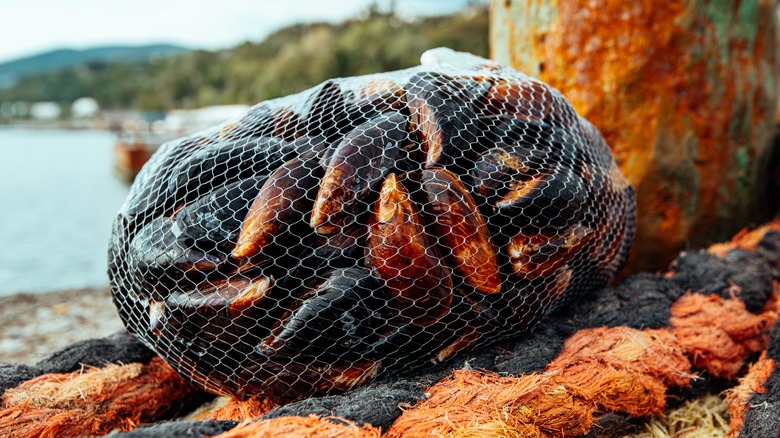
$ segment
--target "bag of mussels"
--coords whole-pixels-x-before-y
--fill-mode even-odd
[[[419,67],[379,74],[330,80],[298,94],[263,102],[230,123],[163,145],[141,171],[114,224],[109,256],[113,298],[128,329],[184,376],[212,392],[240,397],[263,394],[289,399],[343,391],[374,378],[379,373],[444,361],[476,346],[523,333],[558,306],[609,282],[625,261],[634,235],[635,204],[633,190],[619,171],[600,133],[578,115],[560,93],[539,81],[484,59],[446,49],[426,51]]]

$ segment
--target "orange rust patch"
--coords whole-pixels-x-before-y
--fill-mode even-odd
[[[778,81],[773,74],[777,69],[776,15],[771,2],[747,0],[718,6],[704,1],[676,2],[601,0],[519,0],[511,2],[492,2],[492,45],[509,53],[493,53],[493,58],[510,62],[513,67],[538,77],[561,91],[571,101],[577,112],[597,126],[608,142],[623,173],[637,190],[637,244],[630,265],[633,271],[658,269],[666,266],[685,245],[700,246],[711,240],[722,239],[757,217],[762,170],[776,118]]]

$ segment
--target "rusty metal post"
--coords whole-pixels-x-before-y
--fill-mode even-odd
[[[569,98],[578,112],[597,126],[610,144],[622,170],[638,191],[638,234],[631,266],[635,269],[656,269],[665,266],[680,249],[723,239],[740,228],[760,220],[771,135],[774,127],[778,92],[778,63],[777,4],[768,0],[493,0],[491,7],[491,57],[547,82]]]

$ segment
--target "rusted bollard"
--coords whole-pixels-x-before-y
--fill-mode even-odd
[[[620,168],[637,190],[637,236],[631,268],[638,270],[665,268],[679,250],[724,239],[743,226],[762,220],[770,142],[774,127],[778,92],[777,13],[774,2],[766,0],[720,1],[689,0],[685,1],[557,0],[493,0],[491,12],[491,57],[541,79],[559,89],[572,102],[576,110],[598,127],[612,148]]]

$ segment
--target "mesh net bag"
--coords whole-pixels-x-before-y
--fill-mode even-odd
[[[444,361],[475,346],[522,333],[569,299],[606,284],[625,261],[634,235],[634,191],[618,169],[601,135],[555,90],[538,81],[484,59],[446,49],[436,49],[423,54],[421,66],[396,72],[331,80],[298,94],[260,103],[232,122],[163,145],[139,174],[115,222],[108,255],[114,301],[127,328],[187,378],[214,392],[240,397],[264,394],[290,399],[342,391],[373,379],[378,373]]]

